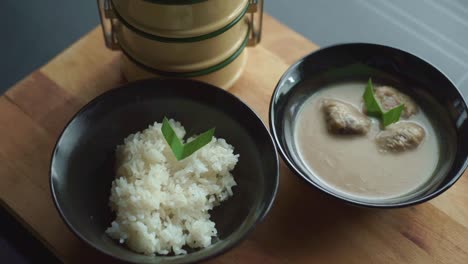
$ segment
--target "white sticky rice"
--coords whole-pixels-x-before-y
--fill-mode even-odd
[[[116,214],[116,218],[105,232],[112,238],[124,243],[131,249],[137,252],[151,255],[155,253],[164,255],[172,252],[177,255],[188,253],[182,248],[186,245],[192,248],[203,248],[209,246],[213,237],[217,235],[217,230],[214,222],[210,220],[210,210],[221,202],[233,195],[232,188],[236,183],[231,173],[238,161],[239,155],[234,155],[234,148],[223,139],[213,138],[211,142],[185,159],[177,161],[161,132],[161,123],[156,122],[145,130],[130,135],[124,140],[124,144],[117,147],[116,152],[116,178],[112,184],[110,203],[111,208]],[[169,120],[179,138],[183,138],[185,134],[185,129],[179,122]]]

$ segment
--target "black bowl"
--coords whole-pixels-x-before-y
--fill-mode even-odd
[[[294,172],[308,183],[326,193],[350,203],[363,206],[388,208],[408,206],[426,201],[444,192],[458,180],[468,165],[468,127],[467,106],[462,96],[453,83],[440,71],[429,63],[411,54],[401,50],[385,46],[372,44],[357,43],[337,45],[321,49],[304,57],[289,68],[279,81],[272,97],[270,105],[270,128],[283,159]],[[324,186],[316,180],[316,176],[302,164],[294,142],[294,123],[298,112],[303,102],[311,95],[322,87],[336,83],[351,81],[359,81],[366,82],[370,76],[377,83],[393,85],[402,89],[413,97],[430,117],[432,122],[440,128],[441,156],[429,189],[415,196],[393,201],[377,202],[365,201],[342,196],[334,190]]]
[[[93,100],[79,111],[68,124],[57,141],[51,161],[50,180],[52,194],[56,207],[65,222],[77,236],[101,252],[124,261],[146,263],[179,263],[196,262],[223,253],[241,241],[269,211],[277,191],[279,178],[278,159],[274,143],[267,129],[257,115],[239,99],[227,92],[211,85],[199,82],[186,80],[162,80],[151,79],[130,83],[104,93]],[[235,152],[241,155],[233,174],[239,186],[233,188],[234,196],[214,209],[211,214],[218,231],[218,237],[212,245],[206,249],[194,250],[184,256],[146,256],[135,253],[106,236],[104,232],[113,219],[108,203],[110,193],[111,183],[114,178],[114,153],[116,146],[123,143],[123,139],[128,135],[144,129],[156,121],[161,122],[164,116],[178,120],[185,126],[188,135],[202,132],[211,127],[216,127],[215,137],[221,137],[235,147]]]

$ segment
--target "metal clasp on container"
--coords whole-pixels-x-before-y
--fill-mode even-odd
[[[109,0],[97,0],[98,7],[99,11],[101,25],[102,27],[105,44],[109,49],[115,50],[119,50],[120,48],[115,31],[118,22],[111,4]]]
[[[264,0],[249,0],[249,7],[248,12],[250,16],[249,19],[250,32],[250,36],[248,44],[248,46],[256,46],[261,40],[262,31],[263,13]]]

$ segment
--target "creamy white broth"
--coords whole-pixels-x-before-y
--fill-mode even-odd
[[[321,100],[327,98],[337,99],[351,104],[361,110],[362,104],[362,97],[365,87],[365,83],[343,83],[321,89],[315,93],[303,103],[295,121],[295,143],[304,165],[317,176],[317,180],[323,185],[336,190],[346,197],[376,200],[393,198],[411,193],[421,188],[431,177],[437,165],[439,157],[439,145],[435,131],[427,117],[421,109],[416,115],[410,117],[408,121],[416,122],[425,129],[426,135],[421,144],[415,149],[399,153],[388,153],[381,151],[374,140],[376,135],[380,130],[378,120],[373,118],[370,131],[365,135],[358,136],[340,135],[332,135],[327,130],[320,104]]]

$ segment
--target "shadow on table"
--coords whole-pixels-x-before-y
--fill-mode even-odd
[[[40,262],[49,263],[60,263],[58,259],[40,242],[36,239],[18,222],[6,210],[3,206],[0,206],[0,263],[36,263]]]

